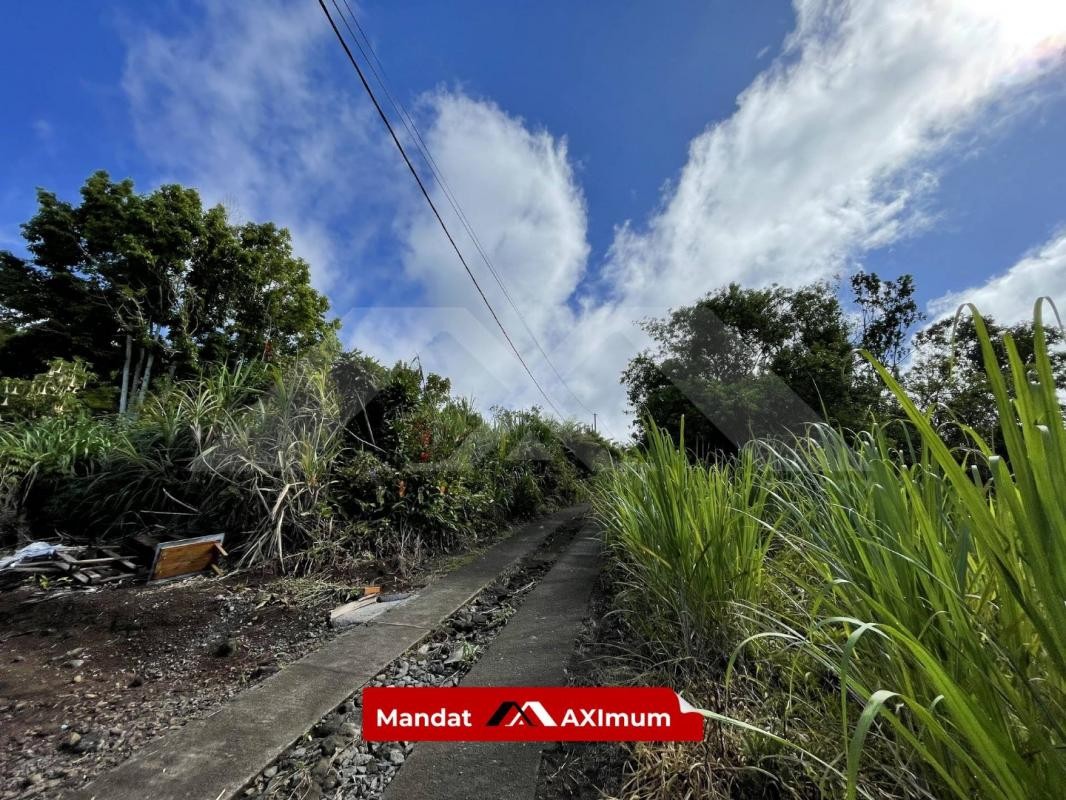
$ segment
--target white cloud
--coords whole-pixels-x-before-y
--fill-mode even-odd
[[[166,35],[134,24],[125,27],[128,50],[123,80],[140,146],[167,180],[178,180],[199,187],[208,202],[224,202],[244,220],[273,220],[292,229],[297,251],[312,263],[316,284],[341,296],[359,282],[351,269],[361,248],[383,223],[382,208],[397,202],[393,186],[400,186],[398,165],[369,106],[361,102],[347,73],[341,72],[341,82],[331,78],[346,66],[334,57],[338,54],[329,29],[314,4],[273,2],[235,3],[210,0],[196,6],[187,29]],[[336,230],[352,231],[340,238]]]
[[[602,280],[620,315],[630,316],[629,306],[677,305],[733,280],[752,286],[776,281],[793,285],[838,274],[867,252],[931,224],[930,198],[938,183],[933,159],[976,128],[993,125],[1009,113],[1009,106],[1060,63],[1066,31],[1066,9],[1034,0],[1008,4],[952,0],[881,3],[796,0],[797,23],[782,56],[739,97],[735,113],[694,139],[680,177],[664,194],[661,207],[642,228],[628,224],[619,229]],[[617,410],[621,391],[607,380],[620,370],[628,353],[604,353],[599,359],[602,391],[592,402]],[[592,341],[604,315],[602,311],[587,320],[581,341]]]
[[[644,339],[633,323],[736,279],[749,285],[804,282],[844,271],[865,253],[932,224],[937,159],[968,144],[965,138],[1007,119],[1060,59],[1066,28],[1066,7],[1032,0],[902,0],[895,2],[796,0],[796,26],[782,52],[737,100],[736,110],[691,141],[687,163],[646,221],[621,225],[603,265],[588,265],[585,202],[569,161],[565,139],[530,127],[495,105],[452,90],[428,93],[420,107],[423,132],[444,174],[530,325],[581,399],[619,436],[626,425],[619,373]],[[394,235],[404,273],[390,277],[419,287],[419,303],[451,311],[352,312],[345,327],[353,344],[383,357],[420,355],[484,405],[536,403],[540,398],[499,338],[451,251],[377,127],[338,59],[320,57],[337,49],[324,22],[304,6],[208,4],[206,29],[171,38],[143,31],[131,38],[126,83],[142,144],[167,170],[294,228],[303,253],[330,271],[318,280],[338,299],[341,253],[351,250],[357,265],[364,240]],[[540,379],[567,412],[585,414],[554,379],[444,202],[441,207],[473,270]],[[360,220],[365,228],[345,243],[336,234]],[[367,196],[380,197],[378,209],[363,207]]]
[[[424,133],[428,147],[491,263],[502,277],[509,294],[533,330],[546,331],[562,326],[568,316],[564,306],[584,272],[588,253],[585,202],[568,160],[566,142],[543,131],[530,131],[521,120],[508,115],[491,102],[475,100],[454,92],[436,92],[423,100],[432,123]],[[434,217],[424,203],[419,203],[405,222],[401,235],[408,246],[404,264],[410,276],[419,280],[436,303],[468,305],[480,315],[483,307]],[[508,312],[510,306],[444,195],[436,190],[433,197],[474,274],[496,308]],[[509,314],[512,324],[521,324]]]
[[[1027,254],[1002,274],[993,277],[981,285],[945,294],[929,303],[930,318],[938,319],[954,315],[959,306],[964,303],[973,303],[983,315],[991,317],[1001,324],[1012,324],[1033,320],[1034,302],[1041,297],[1050,297],[1061,313],[1066,313],[1066,230],[1063,230],[1039,247]],[[1048,320],[1050,312],[1046,309],[1043,316]]]
[[[930,162],[958,132],[966,131],[993,102],[1032,83],[1049,64],[1035,56],[1042,38],[1037,29],[1007,23],[1014,16],[1036,15],[1036,2],[1004,4],[999,18],[981,4],[967,2],[835,2],[798,0],[796,28],[788,40],[785,54],[741,95],[734,116],[704,132],[691,143],[688,162],[660,210],[644,229],[623,228],[616,240],[609,267],[610,283],[630,298],[658,298],[674,303],[691,297],[693,286],[711,287],[736,279],[753,285],[775,281],[791,283],[826,277],[848,267],[850,259],[927,223],[923,200],[937,184]]]

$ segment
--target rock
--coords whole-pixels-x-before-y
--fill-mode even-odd
[[[25,657],[21,655],[15,655],[12,660],[13,663],[19,663],[25,661]]]
[[[320,747],[323,754],[328,756],[333,754],[337,751],[340,744],[337,736],[333,736],[331,735],[322,740]]]
[[[278,771],[278,766],[273,765],[266,769],[263,773],[263,777],[269,780],[275,776]]]
[[[87,734],[80,737],[80,740],[71,748],[73,752],[81,754],[84,753],[94,752],[100,748],[100,739],[96,736],[91,734]]]
[[[338,733],[343,736],[351,739],[359,737],[361,731],[359,726],[350,722],[345,722],[340,727]]]
[[[73,750],[78,746],[82,738],[81,734],[76,732],[72,732],[62,740],[60,744],[60,749]]]
[[[391,764],[398,766],[404,763],[405,759],[405,756],[403,752],[400,748],[393,748],[388,753],[388,759]]]
[[[357,767],[364,767],[373,761],[373,756],[365,752],[358,752],[352,758],[351,763]]]
[[[135,674],[132,678],[128,684],[128,688],[134,688],[139,687],[143,685],[143,678],[139,674]]]
[[[236,639],[232,638],[225,638],[217,643],[212,654],[216,657],[224,658],[232,656],[238,651],[238,644]]]
[[[333,717],[331,718],[326,718],[317,723],[312,729],[312,735],[317,738],[322,738],[336,734],[340,730],[341,722],[338,718]]]
[[[80,684],[84,681],[84,677],[80,674],[78,674],[73,677],[72,682],[76,684]]]
[[[312,777],[319,781],[323,779],[328,775],[330,768],[330,761],[326,758],[320,758],[311,771]]]

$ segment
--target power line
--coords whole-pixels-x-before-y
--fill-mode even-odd
[[[333,4],[363,57],[429,168],[431,173],[466,231],[483,261],[546,363],[569,394],[588,414],[595,414],[570,387],[547,353],[515,302],[498,272],[494,266],[431,153],[414,120],[400,101],[396,99],[390,89],[385,69],[348,0],[342,0],[348,15],[332,0]],[[357,30],[358,36],[348,22],[349,15]]]
[[[454,250],[467,274],[500,330],[527,374],[547,403],[560,418],[565,417],[552,401],[535,377],[509,335],[466,261],[420,177],[377,99],[364,74],[323,0],[318,0],[319,4],[367,93],[424,197]]]

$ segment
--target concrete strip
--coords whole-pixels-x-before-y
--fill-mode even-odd
[[[225,704],[212,715],[193,722],[145,746],[125,762],[70,796],[82,800],[219,800],[233,796],[318,721],[402,653],[415,644],[504,571],[535,550],[552,531],[586,512],[583,506],[559,512],[524,526],[474,560],[430,584],[407,604],[364,625],[347,630],[326,644]]]
[[[565,669],[587,612],[592,590],[600,565],[600,544],[589,525],[555,564],[462,681],[464,686],[518,686],[565,685]],[[490,743],[420,742],[384,792],[384,800],[524,800],[534,797],[542,743]]]

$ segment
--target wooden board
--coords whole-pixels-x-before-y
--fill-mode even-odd
[[[202,572],[212,567],[219,556],[224,535],[216,534],[201,537],[164,542],[157,544],[149,581],[157,581]]]
[[[330,612],[330,624],[335,627],[341,624],[345,615],[362,608],[377,602],[377,594],[366,595],[336,608]]]

